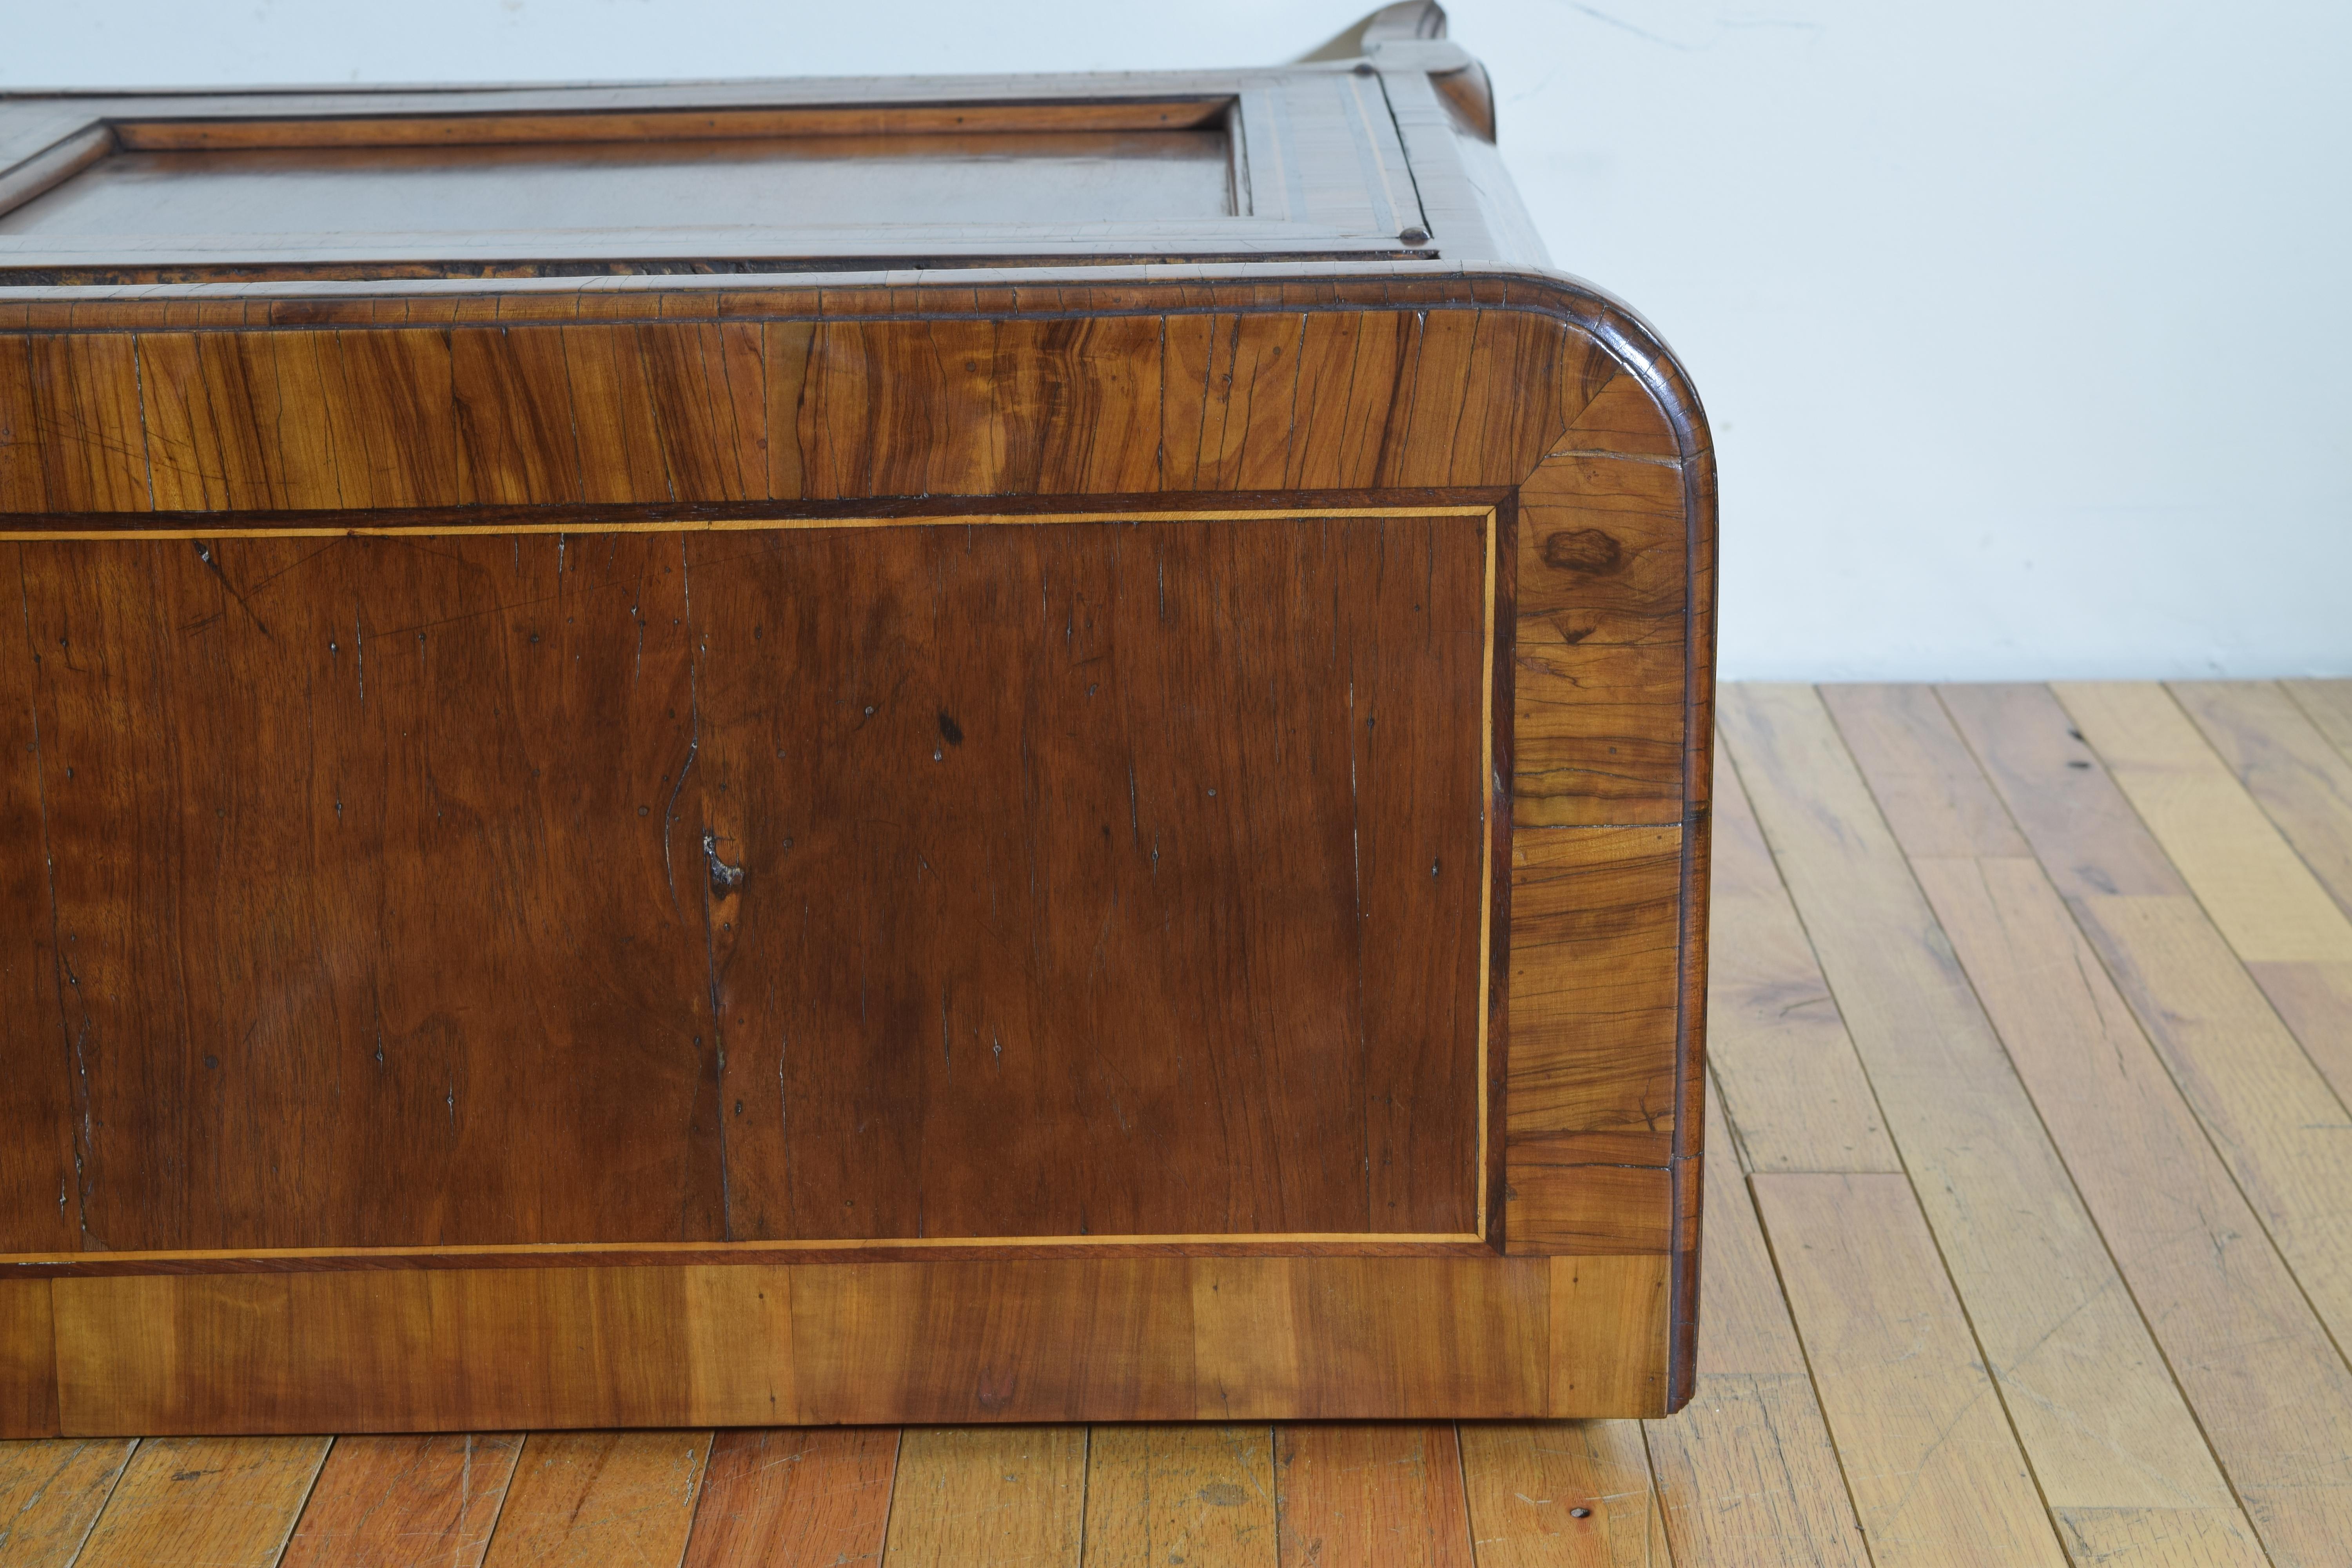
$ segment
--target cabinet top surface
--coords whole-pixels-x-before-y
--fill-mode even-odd
[[[1343,37],[1344,56],[1245,70],[1045,76],[797,79],[677,84],[219,92],[67,93],[0,97],[0,289],[290,280],[824,272],[1175,262],[1377,264],[1400,260],[1544,264],[1496,158],[1484,68],[1442,38]]]

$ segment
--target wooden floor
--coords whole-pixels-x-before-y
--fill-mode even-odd
[[[1697,1397],[1671,1420],[1576,1424],[583,1433],[409,1438],[152,1439],[0,1444],[0,1563],[12,1565],[679,1564],[1524,1565],[2344,1565],[2352,1560],[2352,681],[1978,687],[1727,687],[1721,700],[1704,1312]]]

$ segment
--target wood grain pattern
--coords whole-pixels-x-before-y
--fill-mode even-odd
[[[1119,1413],[1124,1419],[1189,1418],[1196,1403],[1198,1337],[1190,1311],[1189,1261],[1155,1259],[1094,1263],[984,1262],[961,1271],[919,1265],[814,1266],[793,1274],[793,1338],[808,1350],[796,1368],[803,1417],[813,1421],[918,1421],[1081,1420]]]
[[[1550,1324],[1563,1288],[1549,1259],[1475,1260],[1465,1266],[1338,1258],[1325,1259],[1197,1260],[1191,1266],[1196,1410],[1201,1416],[1225,1419],[1265,1418],[1293,1410],[1309,1419],[1364,1419],[1393,1411],[1408,1418],[1457,1415],[1533,1415],[1548,1407]],[[1656,1321],[1608,1318],[1610,1364],[1646,1364]],[[1413,1348],[1435,1326],[1447,1348],[1436,1358]]]
[[[2352,1258],[2347,1252],[2348,1220],[2336,1198],[2352,1178],[2352,1153],[2334,1133],[2347,1124],[2344,1108],[2192,904],[2177,900],[2120,899],[2084,901],[2095,941],[2194,1106],[2231,1160],[2233,1171],[2320,1312],[2341,1337],[2352,1321]]]
[[[1336,1232],[1466,1233],[1475,1228],[1484,843],[1480,721],[1486,552],[1479,519],[1415,518],[1270,527],[1207,522],[708,536],[687,541],[683,570],[692,586],[700,837],[733,882],[706,877],[713,978],[724,1035],[730,1236],[744,1237]],[[1075,1159],[1089,1180],[1057,1179]],[[1248,707],[1270,724],[1232,723]]]
[[[788,1269],[740,1268],[508,1269],[161,1277],[61,1281],[58,1344],[61,1408],[73,1430],[167,1431],[199,1425],[240,1431],[493,1431],[558,1426],[570,1419],[609,1426],[777,1423],[796,1407]],[[168,1374],[192,1360],[233,1370],[230,1390]]]
[[[715,1435],[684,1560],[685,1568],[719,1568],[748,1563],[832,1564],[880,1561],[901,1439],[896,1427],[852,1427],[830,1429],[782,1428],[723,1431]]]
[[[2054,1516],[2069,1558],[2075,1563],[2145,1562],[2161,1568],[2260,1568],[2265,1561],[2257,1547],[2224,1519],[2209,1510],[2074,1510],[2060,1511]]]
[[[2093,750],[2238,957],[2345,1103],[2352,1104],[2352,918],[2163,689],[2091,683],[2053,687]]]
[[[1507,1226],[1515,1250],[1559,1255],[1667,1253],[1675,1250],[1675,1200],[1671,1169],[1618,1163],[1652,1154],[1653,1138],[1647,1132],[1634,1135],[1557,1136],[1533,1147],[1524,1142],[1511,1159]]]
[[[100,1438],[13,1441],[0,1444],[0,1560],[16,1568],[70,1568],[128,1465],[137,1439]]]
[[[1678,827],[1518,829],[1512,836],[1512,931],[1505,1237],[1514,1249],[1617,1253],[1670,1249],[1672,1212],[1666,1173],[1673,1152],[1681,944],[1682,832]]]
[[[1230,1564],[1232,1568],[1270,1568],[1277,1562],[1273,1429],[1266,1426],[1096,1426],[1088,1435],[1084,1512],[1084,1559],[1089,1568],[1156,1568],[1168,1563]]]
[[[1278,1489],[1281,1560],[1286,1564],[1382,1563],[1402,1568],[1471,1568],[1474,1561],[1460,1453],[1453,1426],[1335,1424],[1277,1428],[1276,1478]]]
[[[860,1237],[1472,1230],[1483,860],[1480,741],[1484,561],[1476,519],[1349,520],[1313,532],[1210,522],[811,534],[446,541],[46,546],[30,612],[45,643],[73,653],[33,668],[61,938],[69,948],[94,1143],[83,1159],[83,1224],[117,1248]],[[167,714],[195,715],[320,761],[317,772],[214,774],[167,743]],[[194,910],[131,900],[144,867],[106,850],[122,836],[202,847],[177,875]],[[1247,691],[1294,710],[1263,742],[1224,721]],[[180,1010],[148,1006],[149,974],[205,973]],[[471,909],[420,900],[421,882],[475,889]],[[799,660],[841,668],[843,685],[787,679]],[[1083,1190],[1050,1179],[1075,1156],[1097,1173]],[[257,952],[239,949],[253,922],[288,932]],[[1427,570],[1383,573],[1392,551]]]
[[[1598,353],[1585,366],[1587,398],[1555,445],[1557,450],[1682,461],[1688,454],[1669,414],[1640,377]]]
[[[1897,1171],[1902,1167],[1841,1015],[1736,773],[1727,767],[1719,772],[1715,796],[1711,876],[1713,916],[1709,954],[1708,1060],[1735,1119],[1740,1162],[1748,1172]]]
[[[34,390],[31,341],[27,335],[0,335],[0,510],[17,513],[45,510],[47,505],[47,488],[42,462],[42,448]]]
[[[1951,725],[1934,689],[1925,685],[1838,684],[1821,687],[1822,697],[1896,841],[1909,858],[2015,858],[2032,854],[2000,795],[1982,773],[1960,733]]]
[[[832,500],[939,494],[1076,494],[1531,485],[1548,517],[1570,529],[1598,526],[1651,553],[1645,569],[1600,586],[1614,639],[1648,618],[1647,640],[1682,641],[1681,593],[1660,570],[1688,546],[1679,468],[1576,456],[1538,466],[1567,412],[1555,365],[1590,342],[1571,325],[1528,310],[1164,314],[1126,309],[1079,321],[834,319],[831,294],[793,298],[593,301],[620,319],[581,320],[586,301],[524,298],[498,311],[506,324],[425,328],[365,320],[258,333],[178,327],[126,335],[5,338],[36,416],[14,425],[13,462],[38,461],[16,510],[56,512],[312,510]],[[1559,590],[1619,575],[1607,569],[1566,574]],[[1678,793],[1671,768],[1657,776],[1666,799]]]
[[[153,506],[137,409],[138,363],[135,340],[117,335],[79,337],[40,334],[28,340],[31,423],[42,466],[46,509],[65,511],[142,511]]]
[[[2105,896],[2191,899],[2190,890],[2053,693],[2040,687],[1989,686],[1944,688],[1942,697],[2070,906],[2087,917],[2087,900]],[[2352,1036],[2326,1026],[2328,1018],[2352,1014],[2352,969],[2332,962],[2294,959],[2245,966],[2281,1016],[2301,1026],[2295,1036],[2339,1097],[2352,1095]],[[2314,935],[2313,943],[2324,952],[2334,935],[2332,924]],[[2151,1035],[2162,1041],[2164,1030],[2151,1025]],[[2306,898],[2303,908],[2321,907]]]
[[[68,1013],[58,994],[63,984],[53,912],[37,716],[29,704],[0,701],[0,840],[17,849],[0,858],[0,1251],[69,1250],[80,1246],[71,1038],[62,1026]],[[10,423],[26,411],[10,412],[7,358],[0,347],[0,506],[7,502]],[[0,1371],[0,1435],[16,1435],[21,1424],[13,1368]],[[42,655],[21,616],[6,644],[35,658]],[[13,1337],[0,1332],[0,1367],[8,1367],[16,1352]],[[13,1306],[0,1286],[0,1320],[29,1310],[21,1300]]]
[[[2352,1237],[2337,1196],[2352,1180],[2352,1155],[2337,1131],[2348,1121],[2344,1100],[2319,1068],[2334,1058],[2306,1054],[2235,956],[2217,921],[2183,886],[2117,875],[2117,865],[2168,864],[2050,691],[2036,687],[1949,689],[1947,703],[2005,799],[2016,800],[2032,782],[2064,773],[2086,808],[2071,814],[2020,813],[2021,825],[2056,882],[2137,1017],[2339,1346],[2352,1319]],[[2335,906],[2323,899],[2305,905],[2336,917]]]
[[[2343,910],[2352,914],[2352,759],[2335,748],[2286,692],[2273,682],[2175,681],[2168,689],[2205,737]]]
[[[2287,962],[2248,963],[2243,966],[2270,1005],[2336,1092],[2337,1099],[2352,1104],[2352,963]]]
[[[331,1438],[303,1436],[265,1437],[151,1437],[141,1442],[77,1559],[77,1568],[271,1568],[279,1559],[330,1447]]]
[[[2164,1562],[2162,1538],[2170,1530],[2221,1562],[2251,1550],[2255,1531],[2275,1563],[2326,1561],[2322,1542],[2342,1535],[2340,1484],[2314,1456],[2345,1448],[2346,1368],[2096,955],[2031,858],[1965,851],[2021,847],[2012,833],[1969,831],[1989,784],[1930,690],[1909,689],[1837,689],[1829,697],[1874,790],[1882,769],[1918,788],[1916,798],[1953,804],[1895,818],[1916,873],[2146,1317],[2204,1437],[2192,1447],[2168,1392],[2155,1384],[2134,1425],[2184,1434],[2168,1469],[2143,1472],[2144,1492],[2105,1510],[2060,1507],[2056,1515],[2074,1555],[2102,1541]]]
[[[1545,1260],[1323,1257],[408,1270],[68,1279],[55,1281],[62,1416],[68,1431],[138,1433],[200,1424],[236,1430],[505,1431],[576,1419],[608,1426],[869,1423],[894,1410],[928,1421],[1407,1416],[1529,1416],[1548,1413],[1554,1298],[1588,1323],[1580,1350],[1654,1388],[1664,1321],[1615,1313],[1645,1267],[1656,1300],[1657,1259],[1630,1258],[1586,1300]],[[227,1389],[167,1375],[193,1360],[236,1369]]]
[[[961,1429],[909,1429],[902,1445],[884,1562],[910,1568],[1026,1568],[1033,1564],[1077,1564],[1082,1548],[1088,1433],[1082,1427],[1008,1426]]]
[[[1686,626],[1691,554],[1682,466],[1572,450],[1546,458],[1520,485],[1515,818],[1523,826],[1682,820],[1685,763],[1684,727],[1674,718],[1685,705]]]
[[[2283,689],[2313,723],[2341,752],[2352,757],[2352,679],[2289,679],[2280,682]]]
[[[52,1436],[60,1431],[55,1372],[53,1310],[49,1286],[42,1280],[0,1280],[0,1440]]]
[[[2239,956],[2249,963],[2292,962],[2352,963],[2352,917],[2333,903],[2323,886],[2168,694],[2158,687],[2116,683],[2058,683],[2052,688],[2087,742]]]
[[[712,1439],[709,1432],[646,1431],[638,1432],[539,1432],[529,1436],[517,1461],[484,1568],[597,1568],[618,1563],[675,1563],[686,1546]]]
[[[2120,1506],[2146,1501],[2148,1476],[2174,1476],[2199,1460],[2202,1442],[2181,1409],[2156,1346],[2063,1163],[1819,696],[1806,689],[1740,687],[1723,706],[1725,731],[1763,827],[1835,993],[1930,1227],[2042,1491],[2053,1508]]]
[[[1874,1563],[1886,1568],[1923,1563],[2005,1568],[2066,1562],[1955,1293],[1907,1184],[1898,1174],[1778,1174],[1754,1177],[1754,1188],[1828,1420],[1843,1449],[1871,1458],[1847,1471]]]
[[[1661,1568],[1669,1561],[1663,1519],[1639,1424],[1629,1421],[1601,1421],[1462,1425],[1458,1430],[1475,1561],[1479,1568]]]
[[[1550,1263],[1550,1414],[1559,1417],[1591,1418],[1622,1410],[1661,1415],[1675,1409],[1670,1384],[1675,1334],[1667,1316],[1672,1280],[1672,1259],[1658,1254],[1555,1258]]]
[[[721,1238],[716,1057],[700,911],[670,897],[680,829],[664,815],[693,750],[691,649],[676,542],[613,534],[579,547],[556,540],[26,545],[26,614],[44,660],[15,663],[7,685],[38,713],[57,926],[80,1062],[81,1223],[96,1244],[129,1248]],[[183,723],[241,738],[240,760],[209,758],[173,740]]]
[[[2347,1524],[2343,1486],[2315,1457],[2352,1449],[2352,1382],[2320,1323],[2157,1059],[2093,951],[2031,859],[1918,859],[1913,862],[2086,1199],[2221,1466],[2185,1444],[2167,1471],[2145,1473],[2146,1495],[2115,1510],[2158,1514],[2218,1556],[2228,1542],[2242,1560],[2257,1562],[2256,1531],[2275,1563],[2326,1562],[2325,1541],[2342,1539]],[[2159,1386],[2141,1421],[2187,1431]],[[2253,1523],[2250,1530],[2221,1475],[2225,1469]],[[2060,1508],[2062,1529],[2078,1514],[2103,1510]],[[2090,1541],[2114,1530],[2112,1521],[2084,1533]]]
[[[1700,1333],[1695,1396],[1678,1415],[1643,1424],[1675,1562],[1752,1563],[1757,1568],[1856,1568],[1871,1561],[1747,1184],[1720,1174],[1701,1250],[1706,1312]],[[1717,1173],[1734,1173],[1732,1121],[1717,1104],[1709,1109],[1706,1133]]]
[[[461,1434],[421,1436],[342,1436],[334,1441],[279,1563],[279,1568],[394,1568],[428,1563],[436,1568],[479,1568],[499,1520],[524,1440],[518,1435]]]

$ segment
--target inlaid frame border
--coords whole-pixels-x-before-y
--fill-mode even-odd
[[[1477,891],[1476,1029],[1470,1171],[1474,1229],[1449,1233],[1366,1232],[1065,1235],[610,1243],[434,1244],[384,1247],[136,1249],[0,1254],[0,1279],[402,1268],[530,1267],[908,1260],[929,1258],[1034,1258],[1057,1256],[1297,1256],[1304,1252],[1392,1257],[1497,1252],[1504,1149],[1496,1136],[1507,1075],[1505,1024],[1507,970],[1495,936],[1507,928],[1509,879],[1497,877],[1498,848],[1508,853],[1509,798],[1496,784],[1510,773],[1508,504],[1466,502],[1235,510],[1215,506],[1002,512],[690,518],[468,524],[426,522],[277,524],[250,521],[51,530],[0,536],[0,543],[210,542],[230,539],[494,537],[646,533],[861,531],[929,527],[1044,527],[1104,523],[1211,522],[1240,524],[1411,518],[1476,520],[1482,556],[1479,757],[1489,784],[1481,791],[1482,862]]]

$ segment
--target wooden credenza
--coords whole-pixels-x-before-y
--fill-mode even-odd
[[[1688,1397],[1694,1349],[1714,553],[1714,474],[1700,406],[1659,339],[1610,297],[1550,271],[1498,165],[1483,71],[1409,5],[1287,68],[1185,75],[0,100],[0,534],[18,601],[0,663],[0,1433],[273,1432],[912,1421],[1655,1415]]]

